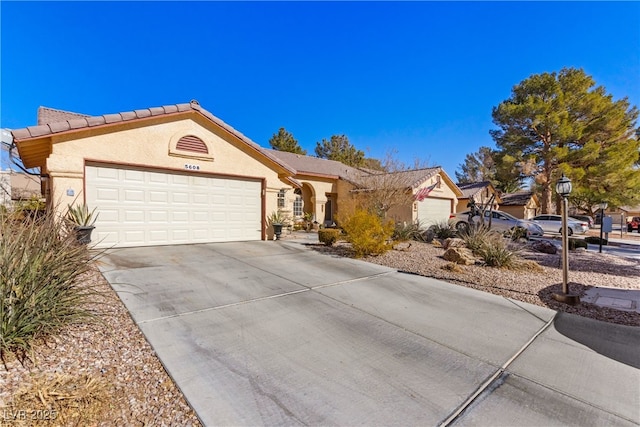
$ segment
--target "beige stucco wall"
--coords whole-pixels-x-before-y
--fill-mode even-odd
[[[75,202],[84,202],[84,171],[85,161],[100,162],[183,171],[190,167],[198,167],[197,172],[227,176],[240,176],[266,180],[264,217],[277,209],[277,193],[279,189],[292,187],[280,179],[275,167],[258,154],[247,148],[222,131],[211,129],[189,118],[185,118],[176,121],[164,122],[107,133],[96,131],[94,135],[86,134],[82,138],[71,140],[64,140],[64,136],[54,139],[52,153],[47,160],[45,172],[51,176],[50,198],[59,211],[65,209],[68,204]],[[197,153],[178,152],[174,149],[170,152],[179,138],[186,135],[195,135],[204,141],[212,158],[205,158]]]

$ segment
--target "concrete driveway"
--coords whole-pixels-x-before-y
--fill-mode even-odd
[[[204,425],[640,425],[640,328],[619,326],[556,313],[548,309],[359,261],[320,254],[294,242],[254,242],[131,248],[110,251],[103,259],[102,272],[119,295]]]

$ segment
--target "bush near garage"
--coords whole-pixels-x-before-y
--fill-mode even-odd
[[[0,217],[0,358],[11,352],[20,358],[25,358],[35,340],[56,332],[66,325],[95,318],[94,314],[83,307],[86,302],[94,298],[95,292],[80,283],[81,276],[90,270],[92,261],[98,256],[90,252],[87,247],[78,243],[76,236],[65,223],[51,213],[45,213],[42,217],[29,216],[18,222],[9,216]]]
[[[338,241],[341,235],[341,230],[335,229],[319,229],[318,232],[318,238],[320,242],[327,246],[331,246]]]
[[[394,224],[392,220],[384,221],[378,216],[358,207],[351,215],[341,221],[341,225],[346,233],[346,238],[351,244],[356,257],[362,257],[368,255],[379,255],[389,250],[393,247],[391,242],[394,230]]]

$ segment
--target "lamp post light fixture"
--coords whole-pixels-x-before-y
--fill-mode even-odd
[[[556,184],[556,193],[562,197],[562,266],[563,270],[562,293],[553,293],[553,298],[557,301],[571,305],[577,305],[580,301],[579,296],[575,295],[569,293],[568,284],[568,228],[567,224],[568,208],[568,202],[567,198],[572,190],[572,185],[570,179],[563,175]]]

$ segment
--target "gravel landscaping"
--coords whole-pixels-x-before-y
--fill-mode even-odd
[[[58,336],[39,343],[34,352],[27,360],[7,359],[0,367],[0,425],[23,425],[174,426],[199,426],[199,421],[114,292],[99,272],[95,270],[85,278],[86,285],[95,287],[102,297],[91,305],[100,314],[101,322],[68,327]],[[525,250],[520,254],[525,259],[536,261],[541,267],[513,270],[471,265],[454,268],[442,258],[443,248],[426,243],[413,242],[397,245],[396,249],[375,257],[366,257],[366,261],[391,267],[404,272],[437,278],[457,285],[470,287],[510,298],[608,322],[640,327],[640,313],[616,310],[583,303],[575,308],[551,300],[551,293],[559,290],[562,274],[559,254],[551,255]],[[611,287],[640,290],[640,261],[584,251],[570,252],[570,279],[572,291],[580,293],[592,286]],[[315,250],[335,256],[352,256],[349,243],[340,242],[330,248],[319,244],[307,245]]]
[[[599,320],[623,325],[640,326],[640,313],[617,310],[583,302],[577,306],[568,306],[552,299],[551,294],[561,291],[562,275],[560,252],[552,255],[533,251],[523,245],[519,255],[525,260],[535,261],[540,267],[534,268],[525,266],[520,269],[509,269],[488,267],[477,264],[473,265],[453,265],[441,257],[445,251],[440,245],[413,241],[396,245],[395,249],[378,256],[370,256],[363,259],[367,261],[394,268],[400,271],[434,278],[513,299]],[[581,250],[569,251],[569,283],[571,292],[581,295],[590,287],[603,287],[636,290],[640,291],[640,260]],[[326,247],[322,245],[311,245],[316,251],[342,256],[353,256],[348,243],[340,242],[332,247]]]

